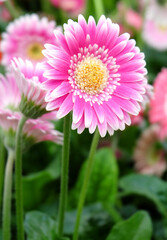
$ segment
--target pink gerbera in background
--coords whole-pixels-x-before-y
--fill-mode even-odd
[[[156,147],[156,143],[157,143],[159,139],[158,135],[159,131],[159,127],[156,125],[151,125],[151,126],[144,130],[144,131],[141,136],[138,140],[135,148],[134,151],[133,157],[135,162],[135,168],[137,172],[150,175],[154,175],[161,176],[165,171],[167,166],[165,158],[165,152],[162,150],[157,150]]]
[[[86,3],[85,0],[51,0],[51,3],[55,6],[60,8],[65,11],[71,15],[76,16],[80,13],[83,13],[85,6]]]
[[[145,19],[143,29],[143,38],[146,42],[147,44],[156,49],[161,51],[167,49],[167,7],[167,3],[166,3],[162,5],[158,4],[158,2],[154,0],[155,1],[151,1],[147,7],[145,15]]]
[[[140,104],[137,102],[142,102],[145,91],[147,81],[145,77],[147,71],[145,68],[144,54],[140,52],[139,48],[135,46],[135,40],[129,40],[129,34],[126,33],[119,36],[119,28],[118,24],[114,24],[108,17],[106,20],[105,16],[101,16],[97,26],[93,17],[89,17],[88,24],[82,15],[79,15],[77,22],[70,20],[64,26],[64,35],[59,31],[54,31],[58,45],[46,44],[46,48],[43,52],[47,59],[45,66],[46,70],[44,76],[48,78],[44,85],[48,91],[46,98],[48,103],[46,108],[48,111],[58,109],[57,117],[62,118],[73,110],[73,117],[72,128],[77,129],[79,134],[87,127],[92,134],[97,126],[101,136],[105,136],[107,131],[111,134],[118,129],[124,130],[126,124],[130,125],[131,122],[129,114],[136,115],[140,112]]]
[[[151,123],[157,123],[160,127],[160,131],[159,133],[161,138],[163,138],[163,139],[167,137],[167,68],[163,68],[159,74],[157,76],[154,83],[154,96],[150,104],[150,108],[149,117]]]
[[[56,27],[56,25],[54,21],[50,21],[45,17],[44,17],[40,19],[38,15],[36,14],[31,14],[33,15],[28,15],[22,16],[9,24],[7,28],[5,33],[2,34],[2,37],[1,50],[3,53],[2,63],[5,65],[8,65],[13,57],[20,57],[24,59],[28,59],[32,61],[33,63],[40,62],[44,60],[44,57],[41,52],[44,47],[44,43],[55,43],[55,38],[53,32]]]
[[[24,60],[20,58],[18,59],[14,58],[12,62],[12,65],[15,76],[16,82],[20,91],[22,97],[20,107],[21,112],[26,116],[30,118],[37,118],[46,113],[46,104],[45,100],[46,90],[43,88],[42,83],[47,80],[46,79],[43,75],[44,71],[42,65],[42,63],[38,63],[34,65],[31,61],[27,60],[24,61]]]
[[[15,135],[19,120],[21,119],[22,115],[19,111],[19,106],[21,99],[21,95],[16,83],[14,75],[12,73],[8,73],[5,77],[0,74],[0,125],[5,133],[6,144],[11,147],[14,147]],[[63,137],[61,132],[54,130],[54,124],[46,120],[48,119],[52,120],[55,119],[55,114],[54,112],[48,116],[48,114],[45,116],[35,120],[31,119],[27,120],[25,124],[23,129],[24,137],[24,141],[32,144],[43,141],[47,141],[47,140],[55,142],[59,144],[62,144]]]

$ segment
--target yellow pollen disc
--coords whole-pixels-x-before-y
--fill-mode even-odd
[[[43,57],[44,57],[42,53],[43,47],[43,45],[39,43],[33,43],[29,45],[27,50],[27,54],[30,59],[35,61],[39,61],[43,59]]]
[[[108,71],[106,67],[102,62],[102,61],[96,58],[92,58],[88,57],[87,58],[80,62],[77,67],[75,71],[75,82],[79,89],[83,90],[82,91],[88,93],[86,94],[94,95],[99,93],[106,87],[108,79]]]

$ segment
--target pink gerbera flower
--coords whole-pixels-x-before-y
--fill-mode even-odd
[[[140,112],[140,103],[143,99],[142,95],[145,93],[145,86],[146,80],[144,76],[147,72],[145,68],[144,54],[140,52],[139,48],[135,46],[135,40],[129,40],[129,34],[126,33],[119,36],[119,26],[103,16],[102,15],[97,25],[97,27],[93,17],[89,17],[88,25],[83,16],[79,14],[78,23],[70,20],[64,26],[65,31],[64,35],[59,31],[55,31],[55,35],[59,46],[49,44],[45,44],[46,50],[42,51],[48,60],[45,66],[46,71],[43,75],[49,79],[43,84],[48,90],[46,100],[48,103],[46,108],[48,111],[58,109],[57,117],[62,118],[73,110],[73,119],[72,128],[77,129],[79,134],[87,127],[92,134],[98,126],[101,136],[105,136],[107,131],[111,134],[118,129],[124,130],[126,124],[131,124],[129,114],[136,115]]]
[[[13,74],[7,74],[6,78],[0,75],[0,125],[5,133],[5,140],[8,147],[14,147],[16,128],[17,130],[18,123],[22,116],[19,110],[19,106],[21,99],[21,95],[19,90],[16,84]],[[23,129],[24,137],[24,143],[29,143],[28,145],[43,141],[47,141],[47,140],[55,142],[61,145],[63,139],[62,134],[54,129],[54,124],[46,120],[51,120],[55,119],[55,112],[43,115],[40,119],[29,119],[25,124]]]
[[[22,96],[20,107],[21,112],[26,116],[30,118],[37,118],[45,113],[46,113],[46,104],[45,100],[46,90],[43,88],[42,83],[47,80],[46,79],[43,75],[44,71],[42,67],[42,63],[37,63],[35,66],[31,61],[27,60],[23,61],[20,57],[19,59],[14,58],[12,62],[13,70],[15,74],[15,79]]]
[[[4,65],[8,65],[13,57],[20,57],[24,59],[28,59],[32,61],[33,63],[40,62],[44,60],[44,57],[41,52],[44,47],[44,43],[55,43],[55,40],[54,36],[53,31],[55,28],[55,22],[53,21],[47,21],[49,20],[45,17],[44,17],[40,19],[37,14],[31,14],[33,15],[28,15],[22,16],[11,23],[8,26],[5,33],[2,34],[2,41],[1,48],[3,53],[3,57],[2,62]]]
[[[135,163],[135,169],[140,173],[146,174],[149,175],[154,175],[161,176],[165,171],[167,166],[163,151],[161,150],[156,149],[156,144],[158,141],[159,136],[158,138],[159,127],[157,125],[153,125],[146,129],[145,129],[141,136],[137,142],[136,147],[135,147],[133,156]]]
[[[149,5],[147,7],[144,25],[143,32],[143,38],[147,43],[149,45],[152,47],[153,47],[158,50],[163,50],[167,49],[167,4],[161,5],[158,4],[157,1],[151,1]]]
[[[167,68],[163,68],[161,72],[160,72],[155,80],[154,85],[154,96],[150,104],[150,108],[149,117],[151,123],[158,123],[160,127],[160,137],[162,138],[166,138],[167,136]]]

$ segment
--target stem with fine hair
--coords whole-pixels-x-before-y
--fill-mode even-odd
[[[24,235],[23,216],[23,205],[22,186],[22,130],[25,123],[27,119],[27,117],[23,116],[22,117],[19,122],[16,134],[16,144],[15,149],[16,147],[15,158],[15,181],[16,199],[16,213],[17,231],[17,239],[20,240],[24,240]]]
[[[98,20],[101,16],[102,14],[103,16],[104,12],[103,0],[94,0],[94,4],[96,16],[96,17]]]
[[[61,237],[63,233],[64,223],[65,213],[67,200],[68,182],[68,177],[69,161],[70,143],[70,138],[71,120],[71,113],[69,113],[64,119],[64,142],[62,151],[62,155],[61,172],[61,182],[60,199],[58,217],[58,233],[60,237]]]
[[[8,157],[6,165],[5,174],[4,188],[3,203],[3,229],[2,227],[3,239],[6,240],[10,240],[11,238],[11,231],[10,227],[11,223],[11,206],[12,188],[13,168],[14,156],[14,151],[12,150],[8,150]]]
[[[87,191],[90,178],[93,162],[95,152],[98,144],[99,138],[99,133],[97,128],[96,131],[94,134],[94,135],[91,146],[89,154],[87,161],[87,164],[85,172],[84,180],[81,191],[78,204],[76,220],[75,227],[74,231],[73,240],[77,240],[78,239],[78,235],[80,222],[82,212],[86,196]]]
[[[3,188],[4,176],[4,172],[5,156],[5,149],[3,140],[3,136],[2,129],[0,129],[0,212],[1,212],[2,196]]]

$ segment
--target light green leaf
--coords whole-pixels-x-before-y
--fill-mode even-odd
[[[144,211],[139,211],[130,218],[115,225],[112,229],[109,235],[106,240],[151,240],[152,230],[152,224],[149,215]]]
[[[148,198],[149,199],[155,204],[162,215],[167,216],[167,183],[157,177],[153,176],[142,175],[136,174],[131,174],[129,175],[124,177],[120,179],[119,185],[124,191],[124,195],[128,195],[133,194],[141,195]]]

